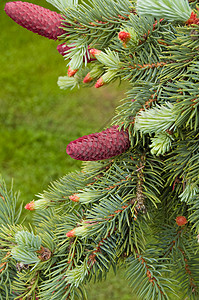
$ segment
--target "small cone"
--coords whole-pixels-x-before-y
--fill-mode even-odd
[[[128,42],[131,38],[131,37],[130,33],[124,31],[120,31],[118,34],[118,38],[124,43],[127,44]]]
[[[59,36],[65,33],[64,29],[58,28],[62,25],[61,23],[63,19],[61,15],[56,12],[50,11],[50,10],[34,4],[26,2],[17,1],[15,2],[10,2],[6,3],[4,10],[5,10],[6,14],[18,24],[27,29],[31,31],[47,38],[57,40]]]
[[[76,140],[69,143],[66,150],[67,154],[73,158],[77,160],[88,161],[94,161],[106,159],[116,156],[126,151],[130,147],[130,143],[128,133],[122,130],[120,132],[117,125],[107,129],[99,133],[95,133],[85,136],[81,137]]]
[[[182,226],[186,224],[187,222],[187,221],[186,217],[182,216],[178,216],[177,218],[176,216],[176,222],[178,226]]]

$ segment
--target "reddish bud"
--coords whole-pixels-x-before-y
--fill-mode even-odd
[[[74,193],[76,194],[74,194],[70,196],[69,197],[70,200],[75,202],[79,202],[79,198],[80,199],[78,195],[79,194]]]
[[[80,236],[80,237],[84,235],[87,231],[87,227],[85,226],[78,226],[80,227],[76,227],[70,231],[69,230],[66,234],[66,236],[70,238],[73,237]]]
[[[102,77],[100,77],[97,81],[95,85],[95,88],[98,88],[104,85],[105,83]]]
[[[176,218],[176,222],[178,226],[182,226],[186,224],[187,223],[187,219],[183,216],[179,216],[177,217]]]
[[[75,233],[75,229],[72,230],[67,232],[66,235],[67,237],[72,238],[70,237],[75,237],[76,236]]]
[[[124,43],[127,44],[128,42],[131,38],[131,37],[130,33],[124,31],[120,31],[118,34],[118,38]]]
[[[74,69],[73,71],[69,65],[68,72],[67,70],[68,77],[72,77],[77,73],[78,69]]]
[[[96,56],[100,55],[101,52],[102,51],[97,49],[93,48],[89,50],[89,53],[95,57],[96,59]]]
[[[90,76],[90,72],[84,77],[83,81],[84,83],[88,83],[92,81],[94,79]]]
[[[35,205],[34,200],[29,203],[25,205],[25,209],[32,211],[35,210]]]
[[[190,18],[185,22],[187,25],[196,24],[198,25],[199,24],[199,20],[196,13],[193,11],[192,10]]]

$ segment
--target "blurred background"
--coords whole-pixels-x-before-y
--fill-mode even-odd
[[[35,195],[48,188],[48,184],[69,172],[80,169],[81,163],[70,158],[65,151],[67,144],[71,141],[81,136],[102,130],[109,125],[121,98],[124,98],[124,88],[116,82],[107,87],[103,87],[98,89],[90,88],[75,89],[67,91],[60,90],[57,84],[57,76],[66,76],[67,64],[56,48],[59,43],[37,35],[19,26],[5,14],[4,7],[7,1],[2,0],[0,4],[0,95],[0,172],[9,186],[13,178],[15,191],[20,190],[20,198],[24,205],[34,199]],[[121,272],[116,276],[112,272],[105,282],[88,286],[88,300],[135,300]],[[57,10],[44,0],[27,1],[53,10]],[[26,214],[25,208],[23,214]]]

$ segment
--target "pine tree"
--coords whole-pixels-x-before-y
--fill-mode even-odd
[[[45,300],[86,299],[85,284],[92,279],[101,280],[111,268],[116,272],[118,268],[124,268],[128,282],[140,299],[154,300],[177,299],[180,291],[184,292],[180,299],[199,299],[199,161],[199,95],[199,8],[196,1],[178,0],[91,0],[80,3],[76,0],[46,0],[60,10],[60,15],[33,4],[18,1],[5,4],[5,11],[13,20],[27,29],[46,37],[61,41],[58,50],[68,62],[68,75],[59,77],[58,84],[61,89],[94,85],[98,88],[117,79],[128,81],[129,87],[125,98],[118,107],[110,127],[99,133],[93,133],[71,142],[67,147],[67,152],[71,157],[84,161],[81,171],[71,173],[50,184],[48,190],[38,195],[38,199],[27,204],[26,209],[35,210],[34,218],[31,230],[18,222],[22,209],[19,205],[18,195],[7,189],[2,178],[0,184],[0,238],[1,242],[0,251],[0,299],[34,299]]]

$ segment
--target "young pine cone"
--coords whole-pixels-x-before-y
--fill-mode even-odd
[[[40,35],[50,39],[57,40],[59,36],[65,33],[64,29],[58,28],[62,25],[61,23],[63,19],[61,15],[56,12],[50,11],[50,10],[34,4],[26,2],[17,1],[15,2],[10,2],[6,3],[4,10],[9,17],[13,19],[16,23],[29,30]]]
[[[129,136],[127,132],[123,130],[119,131],[118,126],[114,126],[99,133],[95,133],[85,136],[81,137],[76,140],[69,143],[67,147],[66,152],[73,158],[77,160],[88,161],[94,161],[106,159],[116,156],[126,151],[130,146]]]

